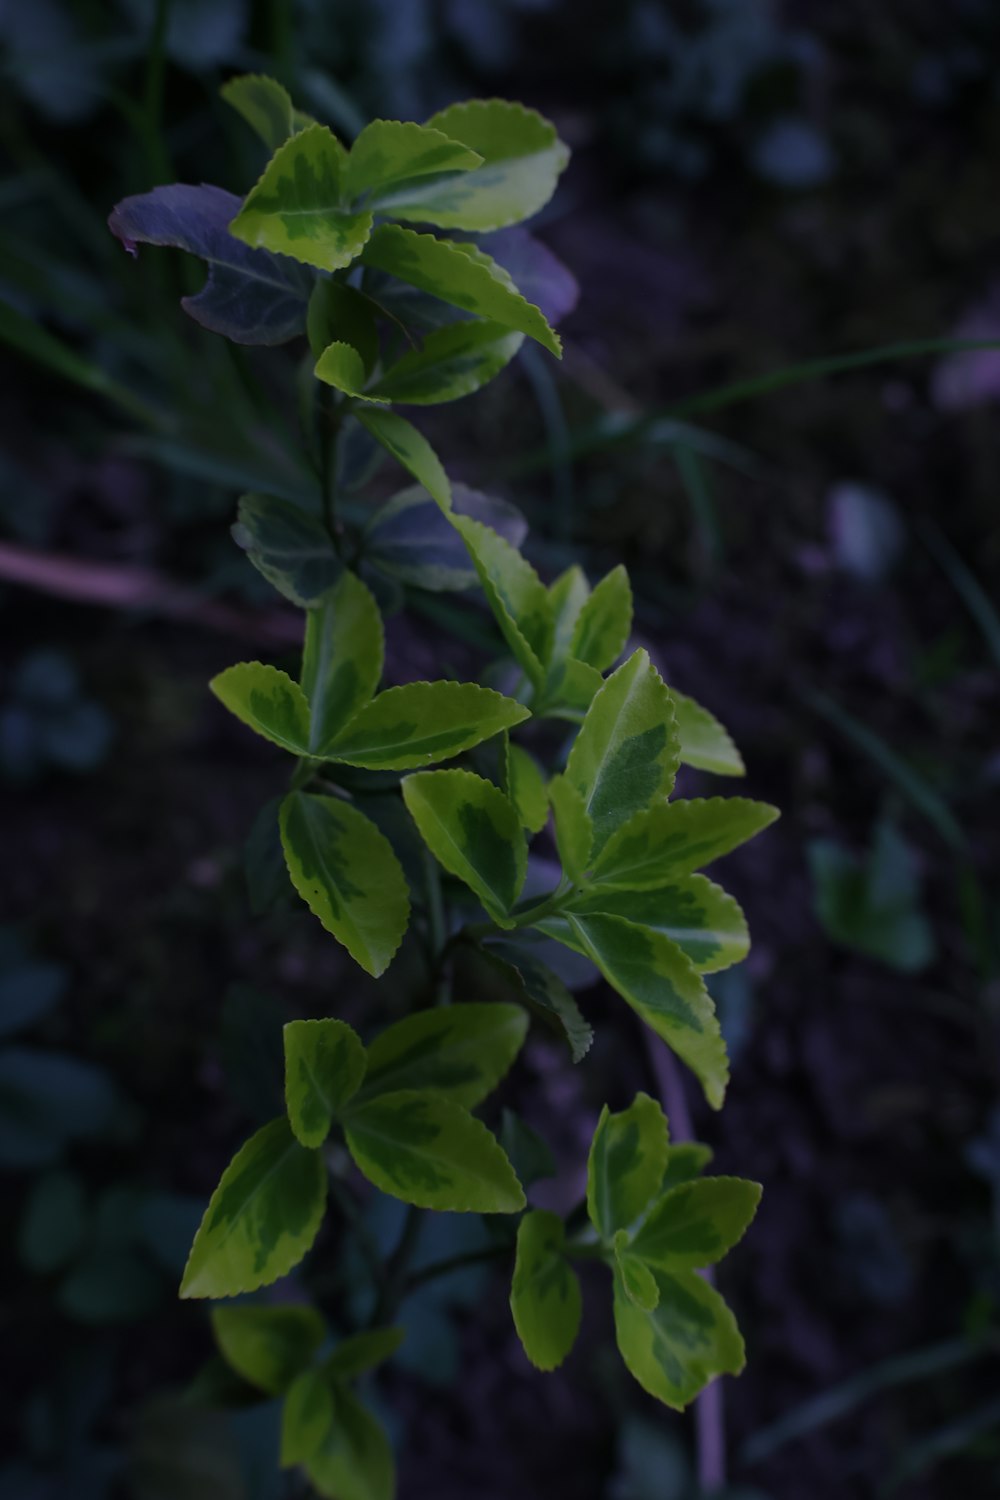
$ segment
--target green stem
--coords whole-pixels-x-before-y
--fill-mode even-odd
[[[418,1288],[437,1279],[453,1274],[469,1267],[493,1261],[510,1254],[513,1247],[510,1243],[486,1247],[475,1251],[463,1252],[430,1264],[411,1274],[406,1282],[405,1295],[409,1295]]]
[[[425,1214],[425,1210],[409,1206],[399,1242],[384,1266],[384,1280],[370,1322],[370,1327],[377,1328],[391,1322],[408,1291],[409,1267],[416,1249]]]

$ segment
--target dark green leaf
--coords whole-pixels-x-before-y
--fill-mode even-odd
[[[568,1045],[574,1064],[585,1056],[593,1041],[593,1031],[582,1015],[573,996],[562,981],[533,951],[528,941],[517,941],[513,938],[493,939],[481,950],[483,958],[489,961],[527,1005],[553,1030],[562,1036]]]
[[[395,1469],[391,1445],[381,1424],[347,1387],[337,1386],[333,1392],[333,1420],[319,1449],[306,1464],[306,1471],[319,1494],[333,1500],[393,1500],[395,1492]]]
[[[213,1307],[211,1315],[213,1333],[220,1351],[230,1366],[249,1383],[273,1396],[284,1392],[299,1373],[309,1365],[326,1337],[326,1328],[322,1316],[315,1308],[304,1305],[242,1305]]]
[[[327,1437],[334,1419],[334,1397],[329,1380],[320,1369],[304,1369],[293,1381],[287,1391],[282,1409],[280,1463],[283,1468],[308,1463],[318,1452]]]
[[[368,562],[403,582],[434,592],[472,588],[478,577],[463,540],[422,486],[413,486],[397,494],[374,515],[365,532],[364,557]],[[516,547],[523,541],[528,529],[523,516],[514,506],[456,483],[452,488],[453,510],[484,523]]]
[[[265,495],[247,494],[239,501],[238,520],[233,527],[233,537],[260,573],[287,599],[302,608],[317,604],[335,583],[342,566],[334,550],[329,533],[320,521],[294,504]]]
[[[63,1267],[72,1261],[82,1245],[86,1227],[87,1207],[83,1183],[76,1174],[66,1171],[55,1171],[39,1178],[32,1187],[18,1227],[18,1252],[23,1265],[37,1274],[45,1275]]]
[[[241,115],[272,152],[284,143],[296,130],[295,112],[292,100],[286,90],[275,79],[265,76],[248,74],[229,79],[220,89],[221,97]]]
[[[438,457],[426,439],[414,426],[395,413],[361,406],[354,413],[359,421],[368,431],[426,490],[445,512],[450,512],[452,503],[450,483]]]
[[[318,280],[310,298],[307,317],[307,334],[314,359],[318,360],[331,344],[338,341],[352,347],[360,357],[365,378],[370,373],[379,358],[379,338],[375,314],[376,306],[368,297],[344,282],[327,278]]]
[[[381,1327],[362,1332],[340,1341],[325,1361],[323,1367],[325,1374],[339,1379],[352,1380],[390,1359],[404,1342],[406,1335],[403,1327]]]

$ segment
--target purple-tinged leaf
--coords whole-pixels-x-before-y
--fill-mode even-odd
[[[173,184],[122,200],[109,216],[109,227],[134,257],[140,243],[177,247],[196,255],[208,263],[208,278],[200,293],[182,299],[182,306],[197,322],[237,343],[271,345],[283,343],[304,331],[308,300],[315,278],[311,271],[287,257],[248,247],[229,233],[228,226],[241,208],[240,198],[213,185]]]
[[[575,309],[579,296],[579,285],[569,269],[548,247],[523,228],[515,227],[490,234],[480,246],[510,275],[521,294],[531,303],[538,306],[549,323],[554,325]]]
[[[478,579],[463,539],[422,486],[412,486],[396,494],[372,518],[366,530],[364,557],[370,564],[402,582],[431,591],[461,590],[473,587]],[[453,511],[484,523],[517,548],[529,530],[522,514],[507,502],[456,483],[452,485]]]

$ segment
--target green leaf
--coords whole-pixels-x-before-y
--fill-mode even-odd
[[[323,1372],[317,1369],[307,1369],[297,1376],[288,1390],[282,1408],[280,1466],[284,1468],[307,1463],[315,1456],[325,1440],[333,1422],[334,1414],[333,1390]]]
[[[401,770],[421,767],[453,757],[529,717],[529,711],[517,702],[476,684],[444,681],[429,683],[413,683],[386,690],[364,707],[325,750],[326,758],[365,768]]]
[[[620,1229],[614,1234],[614,1245],[615,1265],[622,1288],[629,1300],[645,1311],[652,1311],[658,1305],[659,1291],[651,1271],[638,1256],[630,1251],[628,1230]]]
[[[372,699],[382,675],[384,652],[384,633],[381,615],[372,593],[355,574],[345,571],[327,598],[307,613],[302,669],[302,688],[310,706],[309,752],[321,758],[326,748],[362,707]]]
[[[267,495],[247,494],[239,501],[238,518],[232,529],[234,539],[246,552],[251,563],[283,596],[299,607],[307,608],[316,604],[333,586],[342,570],[342,565],[333,547],[329,532],[319,520],[296,505]]]
[[[532,216],[549,201],[570,154],[547,119],[519,104],[495,99],[457,103],[432,116],[426,123],[470,147],[484,158],[484,166],[460,176],[404,186],[382,199],[381,208],[393,217],[478,232],[488,232],[509,226]]]
[[[375,314],[375,305],[368,297],[344,282],[326,278],[317,279],[309,300],[307,315],[307,331],[310,349],[316,361],[331,344],[338,341],[351,346],[361,358],[365,379],[369,375],[379,358],[379,340]]]
[[[224,1297],[252,1291],[279,1279],[302,1259],[315,1241],[323,1215],[326,1197],[326,1176],[322,1154],[304,1149],[293,1137],[287,1120],[281,1117],[260,1129],[243,1146],[226,1169],[210,1201],[190,1251],[180,1289],[181,1298]]]
[[[571,642],[571,652],[574,657],[602,672],[616,661],[627,643],[632,623],[632,597],[628,574],[620,564],[600,582],[583,605],[578,615]]]
[[[627,1368],[649,1395],[680,1411],[719,1373],[739,1374],[745,1365],[745,1349],[734,1318],[718,1292],[694,1271],[671,1273],[656,1269],[651,1272],[659,1296],[656,1308],[647,1312],[628,1297],[619,1276],[615,1276],[614,1309],[617,1344]]]
[[[698,972],[677,945],[663,935],[616,916],[567,914],[565,921],[586,956],[591,958],[609,983],[696,1074],[713,1109],[721,1106],[728,1078],[728,1061],[714,1006]],[[548,923],[540,923],[541,930],[549,931]],[[551,935],[561,937],[559,930],[552,930]]]
[[[491,782],[463,769],[419,773],[405,778],[402,785],[403,799],[424,841],[443,868],[466,883],[481,900],[489,915],[501,925],[508,925],[507,916],[521,892],[527,869],[527,846],[519,817],[513,803]]]
[[[504,1152],[487,1128],[452,1100],[438,1093],[404,1090],[379,1096],[348,1110],[344,1125],[348,1147],[359,1170],[379,1189],[416,1206],[444,1211],[491,1213],[513,1213],[524,1207],[524,1194]]]
[[[359,421],[368,431],[428,492],[446,514],[451,511],[451,492],[449,480],[436,454],[428,442],[416,428],[396,413],[368,408],[359,408],[354,413]]]
[[[301,689],[287,674],[274,667],[254,661],[232,666],[216,676],[209,684],[210,689],[226,708],[245,724],[267,739],[297,755],[308,755],[309,739],[309,705]]]
[[[563,982],[532,952],[528,944],[505,939],[493,939],[481,950],[482,956],[501,973],[528,1006],[553,1030],[562,1036],[570,1050],[572,1061],[577,1064],[585,1056],[593,1042],[593,1030],[584,1018],[574,998]]]
[[[381,1424],[347,1387],[339,1385],[333,1391],[333,1420],[319,1450],[306,1462],[306,1472],[319,1494],[333,1500],[395,1500],[395,1468],[391,1444]]]
[[[279,817],[282,844],[292,883],[311,911],[366,971],[377,978],[389,965],[405,932],[409,916],[409,897],[404,875],[392,847],[376,826],[353,807],[336,798],[293,792],[282,801]]]
[[[581,1294],[578,1278],[564,1256],[565,1233],[562,1219],[554,1213],[535,1209],[523,1217],[518,1228],[515,1265],[509,1302],[517,1332],[528,1359],[538,1369],[549,1371],[561,1364],[575,1342],[581,1319]]]
[[[713,1152],[708,1146],[695,1142],[686,1142],[671,1145],[668,1150],[667,1166],[660,1190],[661,1194],[665,1194],[683,1182],[694,1180],[712,1160]]]
[[[536,1182],[556,1175],[557,1167],[552,1151],[544,1139],[513,1111],[505,1107],[502,1112],[500,1142],[523,1186],[529,1187]]]
[[[742,1238],[754,1216],[761,1197],[761,1186],[755,1182],[732,1177],[714,1177],[694,1180],[674,1187],[654,1205],[632,1240],[631,1249],[647,1263],[670,1270],[676,1267],[700,1268],[716,1263]]]
[[[368,1330],[342,1340],[337,1345],[324,1363],[323,1368],[326,1374],[341,1379],[354,1379],[390,1359],[404,1341],[406,1334],[404,1327],[392,1326]]]
[[[211,1312],[213,1333],[218,1347],[229,1365],[249,1383],[272,1395],[284,1392],[299,1373],[309,1365],[326,1337],[324,1317],[314,1308],[304,1305],[242,1305],[215,1307]]]
[[[627,1110],[613,1114],[604,1106],[593,1137],[588,1158],[587,1179],[587,1208],[592,1225],[605,1242],[610,1243],[618,1229],[629,1227],[647,1207],[659,1189],[667,1159],[668,1125],[660,1104],[641,1091]]]
[[[85,1190],[82,1180],[74,1173],[66,1171],[54,1171],[37,1178],[32,1187],[18,1226],[18,1251],[21,1262],[29,1270],[39,1275],[46,1275],[63,1268],[77,1257],[85,1241],[88,1213]]]
[[[418,1012],[385,1029],[368,1048],[368,1069],[358,1103],[380,1095],[406,1090],[437,1093],[470,1110],[494,1091],[521,1049],[527,1030],[527,1017],[518,1006],[505,1003],[453,1004]]]
[[[512,654],[535,686],[541,688],[545,679],[545,666],[551,650],[553,619],[547,591],[535,571],[516,549],[487,526],[468,517],[452,516],[453,523],[465,541],[488,602]]]
[[[360,254],[372,230],[373,218],[371,212],[351,212],[342,206],[342,182],[347,152],[326,125],[311,124],[279,147],[228,228],[231,234],[252,247],[264,248],[328,272],[348,266]]]
[[[463,539],[422,486],[411,486],[395,495],[374,513],[366,528],[362,553],[367,562],[400,581],[430,591],[463,590],[473,587],[479,580]],[[485,521],[509,540],[520,541],[527,532],[527,523],[515,507],[460,484],[451,487],[454,510]]]
[[[737,902],[723,890],[702,875],[682,877],[654,889],[639,892],[608,890],[599,884],[573,896],[567,909],[582,914],[600,913],[624,918],[645,930],[653,929],[673,940],[701,973],[718,972],[742,961],[749,951],[750,941],[746,920]]]
[[[476,391],[493,379],[517,354],[523,341],[523,335],[496,322],[476,320],[458,322],[427,333],[419,349],[406,352],[365,394],[366,399],[421,405],[439,404],[457,399]]]
[[[440,130],[414,123],[376,119],[366,125],[355,140],[348,158],[345,176],[346,196],[353,200],[366,191],[371,196],[372,206],[378,206],[382,195],[389,189],[422,177],[446,172],[467,171],[483,164],[483,158],[478,152],[450,138]]]
[[[352,345],[341,341],[336,341],[329,344],[317,360],[314,372],[317,379],[339,390],[350,397],[369,401],[388,402],[389,398],[372,394],[364,390],[367,375],[362,357]]]
[[[594,823],[594,855],[599,855],[614,832],[640,809],[669,794],[673,786],[679,755],[672,698],[644,650],[639,649],[607,680],[595,696],[568,758],[565,777],[579,792]]]
[[[678,875],[684,875],[718,859],[756,835],[779,817],[778,810],[770,805],[741,798],[712,798],[660,803],[639,811],[613,835],[592,867],[592,880],[605,887],[626,890],[653,889]]]
[[[675,706],[677,729],[680,741],[680,756],[682,763],[716,775],[745,776],[745,765],[739,752],[725,728],[710,712],[690,697],[671,689]]]
[[[581,568],[574,564],[557,577],[548,589],[550,604],[554,620],[553,659],[560,661],[569,655],[580,614],[590,594],[589,583]]]
[[[582,794],[565,776],[557,776],[549,782],[548,795],[553,808],[557,848],[565,874],[576,884],[584,879],[593,846],[594,830],[592,821]]]
[[[602,674],[594,668],[571,657],[560,661],[554,661],[550,668],[544,691],[542,707],[536,707],[536,712],[546,717],[560,718],[579,723],[583,720],[603,682]]]
[[[525,300],[508,275],[491,257],[470,242],[457,243],[395,225],[382,224],[374,230],[362,253],[363,264],[393,276],[475,316],[526,334],[560,357],[561,342],[538,307]]]
[[[333,1122],[360,1087],[365,1074],[366,1062],[365,1048],[354,1030],[346,1023],[333,1019],[293,1021],[284,1025],[285,1093],[287,1113],[293,1132],[302,1145],[314,1148],[323,1145]]]
[[[231,78],[220,89],[220,96],[244,118],[272,153],[294,134],[297,128],[293,103],[290,96],[280,83],[268,76],[248,74]]]
[[[523,827],[533,834],[540,832],[547,822],[549,806],[548,795],[543,774],[536,760],[525,750],[508,739],[505,761],[506,782],[508,795],[515,807]]]

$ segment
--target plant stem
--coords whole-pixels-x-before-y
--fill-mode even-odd
[[[487,1263],[510,1253],[511,1245],[505,1244],[486,1247],[475,1251],[463,1252],[430,1264],[411,1274],[406,1282],[404,1295],[408,1295],[420,1287],[441,1277],[447,1276],[471,1266]]]
[[[701,1490],[707,1494],[726,1485],[726,1438],[722,1382],[717,1377],[701,1391],[695,1403],[696,1461],[698,1479]],[[692,1124],[685,1094],[683,1079],[674,1056],[664,1043],[652,1033],[643,1028],[648,1053],[669,1122],[672,1140],[679,1143],[693,1138]],[[714,1285],[714,1273],[709,1269],[701,1273],[710,1284]]]
[[[370,1323],[371,1328],[379,1327],[391,1321],[407,1292],[409,1275],[409,1266],[416,1249],[425,1211],[414,1206],[409,1206],[398,1244],[384,1265],[384,1279]]]

